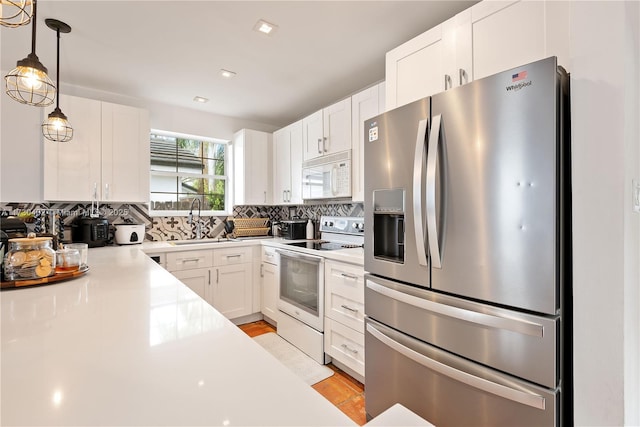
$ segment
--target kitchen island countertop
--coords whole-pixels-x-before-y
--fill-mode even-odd
[[[139,246],[92,248],[89,253],[90,272],[80,278],[47,286],[3,291],[0,295],[1,311],[1,425],[298,425],[355,425],[349,418],[285,367],[239,329],[177,279],[146,256]]]

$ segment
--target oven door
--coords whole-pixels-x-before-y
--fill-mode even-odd
[[[323,333],[324,306],[324,258],[292,251],[276,249],[280,256],[280,273],[278,309],[310,326],[318,331]]]

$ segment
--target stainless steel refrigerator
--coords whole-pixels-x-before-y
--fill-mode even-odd
[[[366,324],[365,346],[366,412],[372,418],[398,401],[437,426],[547,426],[572,424],[570,163],[568,76],[552,57],[461,86],[392,110],[365,122],[365,302]]]

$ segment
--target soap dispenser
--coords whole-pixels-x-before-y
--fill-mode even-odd
[[[307,223],[306,230],[306,239],[311,240],[315,238],[314,233],[315,235],[315,231],[313,222],[310,218]]]

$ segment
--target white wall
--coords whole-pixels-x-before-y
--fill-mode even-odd
[[[571,103],[572,107],[574,279],[574,365],[575,425],[639,425],[638,398],[639,379],[638,375],[639,353],[638,288],[640,281],[638,269],[640,233],[639,216],[631,211],[631,176],[638,176],[640,160],[638,156],[638,41],[638,6],[633,2],[587,2],[577,1],[572,3],[571,24]]]

